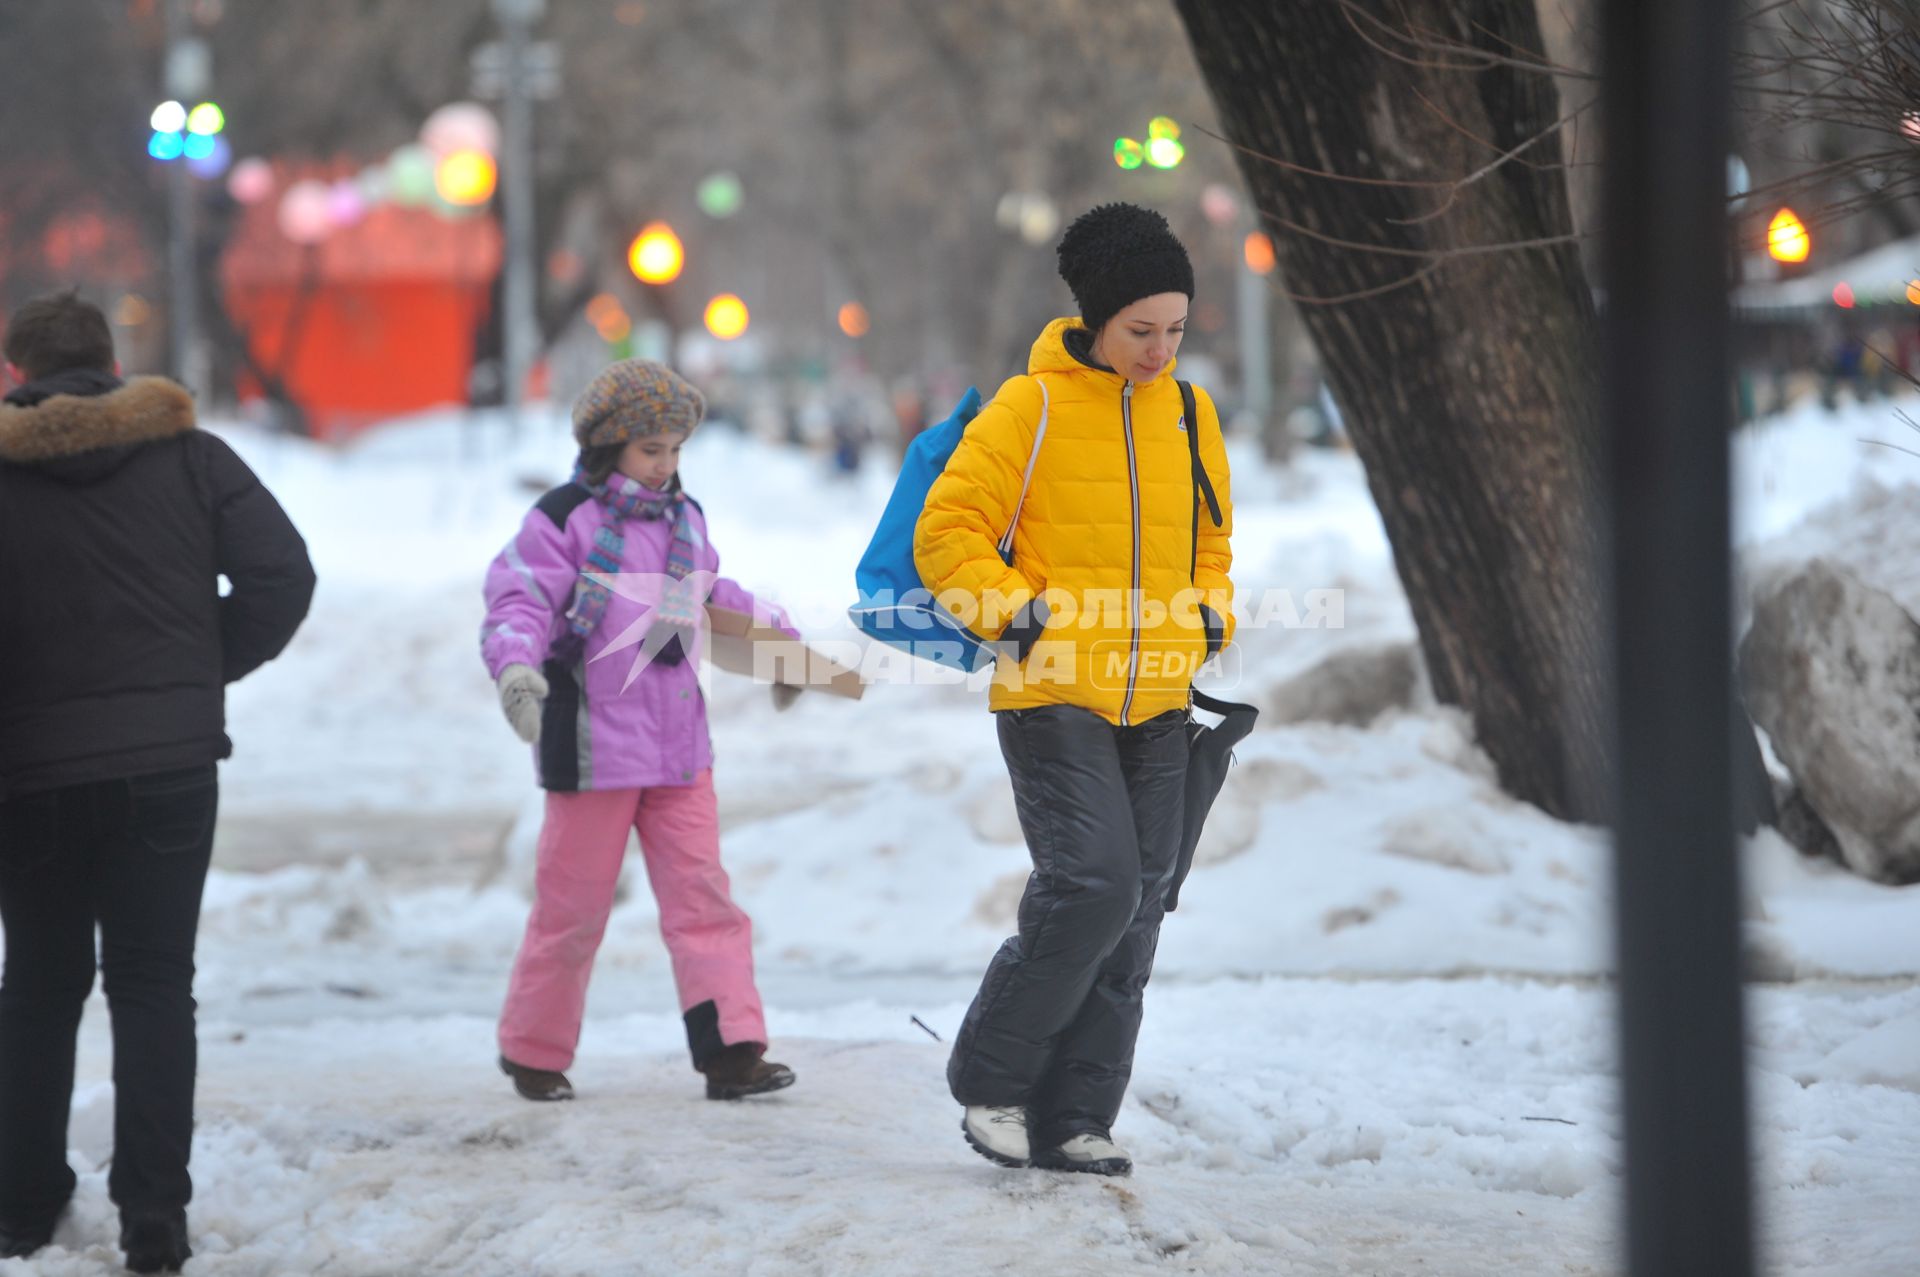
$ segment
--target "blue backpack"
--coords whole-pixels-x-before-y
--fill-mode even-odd
[[[913,556],[914,531],[930,490],[961,441],[966,427],[983,405],[978,390],[971,386],[948,418],[922,432],[910,444],[891,495],[873,537],[855,570],[859,601],[848,610],[855,627],[869,637],[933,662],[970,673],[990,665],[996,657],[990,641],[975,635],[936,604],[931,590],[922,582]],[[1020,505],[1024,500],[1047,426],[1047,391],[1042,382],[1043,408],[1023,480]],[[1012,546],[1021,508],[1017,504],[1013,520],[996,546],[1004,562],[1012,563]]]

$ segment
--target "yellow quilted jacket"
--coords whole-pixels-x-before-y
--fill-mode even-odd
[[[1191,681],[1207,645],[1199,605],[1211,607],[1232,639],[1229,467],[1216,412],[1207,394],[1195,386],[1199,423],[1188,422],[1172,366],[1150,383],[1136,384],[1080,361],[1066,348],[1066,333],[1084,327],[1076,317],[1051,322],[1032,347],[1028,375],[1008,380],[973,421],[929,495],[915,529],[914,554],[923,581],[940,603],[981,638],[997,637],[1026,602],[1040,593],[1052,615],[1025,662],[1003,656],[995,671],[990,704],[995,711],[1064,703],[1084,707],[1124,727],[1188,705]],[[1201,500],[1197,552],[1194,539],[1195,492],[1187,434],[1197,424],[1202,462],[1221,506],[1222,526],[1216,526]],[[1014,514],[1044,406],[1048,423],[1017,526],[1010,566],[996,548]]]

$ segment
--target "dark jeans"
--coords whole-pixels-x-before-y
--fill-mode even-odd
[[[196,1059],[193,951],[217,808],[217,770],[211,764],[179,771],[73,786],[0,802],[0,926],[4,926],[5,964],[0,983],[0,1219],[22,1228],[44,1224],[62,1210],[76,1183],[65,1159],[78,1027],[96,970],[95,927],[100,931],[100,960],[114,1043],[115,1124],[109,1194],[124,1214],[171,1211],[187,1205]]]
[[[999,713],[997,727],[1034,869],[1018,909],[1018,932],[997,951],[958,1035],[948,1069],[949,1089],[962,1105],[1025,1105],[1034,1148],[1051,1147],[1078,1133],[1109,1133],[1127,1087],[1149,977],[1181,835],[1188,745],[1185,714],[1174,710],[1134,727],[1120,728],[1079,707],[1052,706]]]

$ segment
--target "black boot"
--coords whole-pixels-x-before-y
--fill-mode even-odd
[[[537,1069],[517,1064],[502,1056],[498,1059],[501,1071],[512,1079],[517,1093],[527,1100],[539,1102],[567,1101],[574,1099],[574,1092],[570,1082],[562,1072]]]
[[[725,1047],[700,1066],[707,1079],[706,1097],[713,1100],[733,1100],[786,1088],[795,1082],[795,1073],[785,1065],[762,1059],[764,1047],[754,1043],[736,1043]]]
[[[123,1214],[120,1244],[125,1254],[126,1268],[135,1273],[178,1272],[192,1254],[188,1241],[187,1221],[184,1209],[160,1212]]]
[[[0,1220],[0,1259],[23,1258],[30,1256],[50,1243],[57,1222],[58,1216],[54,1220],[38,1226],[24,1226]]]

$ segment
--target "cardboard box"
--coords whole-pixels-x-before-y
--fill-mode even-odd
[[[756,623],[752,615],[708,603],[708,659],[715,668],[749,676],[762,672],[775,682],[801,686],[857,700],[863,696],[864,684],[857,670],[848,669],[772,626]]]

